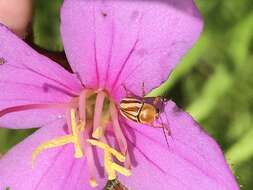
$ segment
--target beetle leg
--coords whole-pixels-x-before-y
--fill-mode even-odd
[[[156,126],[152,124],[151,126],[155,128],[161,128],[163,131],[164,135],[168,148],[169,148],[168,136],[171,137],[172,137],[170,128],[165,124],[166,123],[161,122],[161,125]],[[160,120],[162,121],[161,117]]]
[[[171,133],[171,131],[169,127],[164,123],[162,123],[162,127],[168,136],[172,136]]]
[[[171,131],[169,126],[167,125],[169,124],[168,121],[166,125],[165,121],[164,123],[162,117],[159,117],[160,123],[158,124],[161,124],[161,128],[164,128],[164,132],[165,131],[167,135],[172,137]]]
[[[167,125],[163,123],[160,124],[162,125],[153,125],[152,123],[151,127],[156,128],[164,128],[165,131],[168,136],[171,136],[171,132],[169,127],[167,127]]]

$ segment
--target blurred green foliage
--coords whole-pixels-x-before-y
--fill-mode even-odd
[[[196,45],[182,61],[182,62],[174,71],[167,82],[152,93],[157,94],[162,94],[171,98],[187,111],[218,141],[226,155],[227,159],[243,189],[248,190],[252,190],[253,188],[253,126],[253,62],[253,5],[252,0],[243,0],[239,1],[235,0],[195,0],[205,20],[205,29],[200,39]],[[36,44],[46,49],[57,51],[62,50],[62,46],[59,33],[59,8],[62,0],[36,0],[35,13],[33,25],[34,36],[34,40]],[[4,152],[30,133],[30,131],[24,130],[14,131],[4,129],[0,129],[0,152]]]
[[[51,1],[47,0],[36,0],[35,3],[35,10],[33,22],[34,40],[35,43],[40,46],[48,50],[60,51],[63,50],[60,33],[60,7],[63,1],[64,0],[55,0]]]

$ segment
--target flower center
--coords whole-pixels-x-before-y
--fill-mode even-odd
[[[101,90],[94,91],[94,90],[85,89],[80,93],[79,97],[73,99],[67,109],[66,114],[68,129],[68,134],[64,136],[53,139],[43,143],[35,149],[32,155],[32,167],[34,167],[34,163],[36,158],[43,150],[56,147],[62,146],[70,143],[74,145],[74,158],[81,158],[86,155],[89,175],[90,177],[90,185],[93,187],[97,186],[96,177],[96,173],[97,173],[94,160],[93,149],[95,147],[102,150],[104,154],[104,168],[109,180],[113,180],[117,178],[117,173],[127,176],[131,175],[130,167],[131,165],[127,149],[127,143],[124,135],[121,129],[118,119],[118,111],[114,102],[105,91]],[[110,145],[106,138],[109,124],[112,124],[112,130],[120,150],[117,150]],[[115,159],[124,164],[123,166],[113,161]]]

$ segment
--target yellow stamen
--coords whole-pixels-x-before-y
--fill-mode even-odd
[[[83,156],[83,152],[81,143],[80,138],[80,134],[84,129],[84,124],[81,120],[77,125],[76,116],[76,111],[73,109],[71,109],[71,122],[72,134],[53,139],[48,141],[41,144],[33,151],[32,156],[32,167],[34,167],[34,164],[37,157],[42,151],[51,148],[53,148],[65,145],[65,144],[72,143],[74,144],[75,152],[75,158],[80,158]]]
[[[109,145],[99,141],[91,139],[88,139],[87,142],[88,142],[94,146],[96,146],[104,150],[104,166],[106,171],[108,175],[108,179],[111,180],[116,179],[116,172],[118,172],[126,176],[130,176],[131,175],[131,171],[113,162],[112,157],[112,155],[116,157],[120,162],[124,162],[126,157],[116,150],[110,147]]]
[[[112,168],[120,173],[124,174],[126,176],[130,176],[131,175],[131,171],[130,170],[123,167],[115,163],[112,163],[111,166]]]
[[[33,151],[32,156],[32,167],[34,167],[34,164],[35,160],[40,153],[44,150],[51,148],[62,146],[73,141],[71,140],[73,139],[71,135],[66,135],[68,136],[64,136],[59,138],[53,139],[49,141],[45,142],[40,145]]]
[[[94,146],[96,146],[106,151],[107,151],[116,157],[120,162],[124,162],[125,160],[125,156],[121,154],[121,153],[116,150],[112,148],[107,144],[103,143],[103,142],[91,139],[88,139],[87,141]]]
[[[77,126],[76,119],[76,113],[74,109],[71,109],[71,124],[73,136],[73,141],[75,148],[75,158],[81,158],[83,156],[82,145],[81,147],[80,136],[80,131],[81,133],[84,129],[83,122],[80,122],[79,126],[78,124]]]
[[[108,180],[113,180],[117,178],[116,172],[111,166],[113,162],[112,160],[111,153],[110,155],[109,151],[105,151],[104,154],[104,163],[105,167],[104,165],[106,171],[108,175]]]

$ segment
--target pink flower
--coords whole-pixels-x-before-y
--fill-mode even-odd
[[[126,94],[123,85],[136,94],[141,95],[141,86],[144,81],[146,93],[160,85],[167,77],[184,53],[191,47],[198,37],[202,29],[202,21],[196,8],[191,0],[159,1],[122,1],[74,0],[65,0],[61,12],[61,27],[62,37],[66,53],[74,74],[69,73],[47,58],[37,53],[3,26],[0,27],[0,56],[1,60],[0,71],[0,126],[8,128],[41,128],[33,134],[8,152],[0,161],[0,189],[27,190],[65,189],[67,190],[102,189],[109,178],[113,179],[117,176],[122,183],[130,189],[137,190],[149,189],[190,190],[202,189],[209,190],[236,190],[238,187],[219,147],[198,125],[188,114],[182,111],[171,101],[167,102],[164,112],[160,116],[167,124],[171,131],[168,148],[161,130],[146,125],[142,125],[126,119],[119,114],[118,105],[120,101]],[[32,160],[34,165],[32,169]]]

